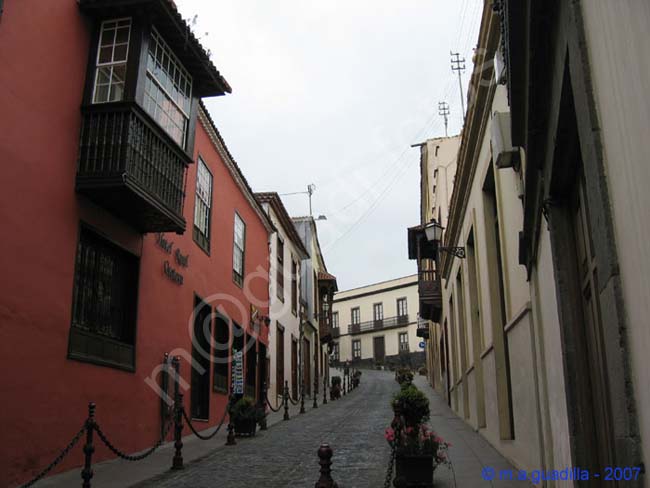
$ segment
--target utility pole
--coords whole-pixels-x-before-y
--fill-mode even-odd
[[[316,186],[312,183],[313,184],[309,184],[307,188],[307,192],[309,197],[309,212],[310,216],[313,216],[312,209],[312,196],[316,188]]]
[[[298,192],[284,193],[279,195],[282,196],[288,196],[302,194],[307,194],[309,198],[309,215],[313,217],[312,208],[312,196],[316,189],[316,185],[312,183],[307,186],[307,191]],[[320,218],[316,220],[324,220],[324,218],[322,219]]]
[[[460,58],[460,53],[449,52],[452,57],[451,62],[451,67],[452,71],[458,72],[460,92],[461,98],[461,103],[463,118],[463,122],[465,122],[466,118],[464,100],[464,93],[462,83],[462,79],[461,72],[466,69],[465,64],[465,58]]]
[[[439,110],[439,115],[443,117],[444,118],[445,130],[445,136],[448,137],[448,116],[450,115],[450,111],[448,103],[443,101],[444,102],[439,102],[438,106]]]

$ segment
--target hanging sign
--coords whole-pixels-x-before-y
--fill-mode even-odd
[[[232,375],[233,393],[237,395],[238,394],[244,395],[244,387],[243,364],[243,351],[235,351],[233,356],[232,371]]]
[[[426,347],[425,342],[423,341],[419,343],[419,347],[423,349]]]

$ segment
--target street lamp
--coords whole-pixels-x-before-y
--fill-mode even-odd
[[[437,250],[446,252],[462,259],[466,257],[465,249],[464,247],[444,246],[440,246],[442,239],[443,228],[434,218],[424,228],[426,237],[429,242],[433,242],[437,244]]]

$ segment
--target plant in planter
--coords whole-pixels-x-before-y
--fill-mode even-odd
[[[395,373],[395,379],[402,387],[407,386],[411,384],[414,378],[414,374],[410,369],[406,368],[398,368]]]
[[[352,378],[352,383],[354,388],[358,387],[360,383],[361,373],[362,375],[361,371],[357,370],[353,373]]]
[[[424,376],[428,375],[427,374],[427,370],[426,367],[423,366],[419,368],[419,375]]]
[[[438,464],[447,463],[447,451],[449,444],[442,439],[425,424],[430,415],[429,402],[425,395],[413,385],[403,385],[401,390],[393,397],[392,405],[395,416],[390,428],[386,429],[385,436],[395,453],[396,465],[396,474],[394,486],[401,488],[433,488],[433,473]]]
[[[231,413],[236,435],[242,435],[255,436],[257,423],[260,415],[257,406],[252,398],[244,396],[235,403],[232,409]]]
[[[342,380],[340,376],[332,376],[331,380],[330,397],[331,400],[335,400],[340,398],[341,396],[341,390]]]

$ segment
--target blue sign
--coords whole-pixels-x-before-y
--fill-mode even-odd
[[[234,394],[244,394],[243,362],[243,351],[237,351],[234,353],[232,369],[233,391]]]
[[[423,341],[419,343],[419,347],[423,349],[426,347],[425,342]]]

